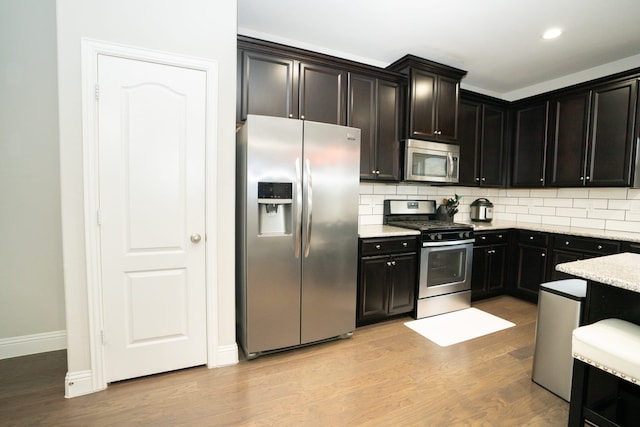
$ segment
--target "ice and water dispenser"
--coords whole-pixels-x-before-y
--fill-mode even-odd
[[[292,195],[292,182],[258,182],[258,231],[259,235],[282,235],[291,234],[291,220],[293,200]]]

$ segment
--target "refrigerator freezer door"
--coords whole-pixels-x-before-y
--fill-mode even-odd
[[[349,333],[355,329],[355,315],[357,284],[357,263],[359,176],[360,144],[360,130],[321,123],[304,121],[303,171],[303,205],[302,244],[303,250],[301,312],[301,344],[309,343]]]
[[[300,344],[300,248],[296,246],[296,240],[300,245],[299,202],[299,193],[302,183],[298,181],[296,163],[301,163],[302,151],[302,121],[249,115],[246,125],[246,170],[242,172],[246,178],[246,214],[246,238],[244,251],[246,255],[246,285],[243,297],[246,302],[243,315],[246,320],[243,345],[247,353],[256,353]],[[258,182],[277,183],[291,183],[292,201],[288,204],[276,204],[261,206],[258,196]],[[259,227],[259,215],[278,215],[281,209],[289,209],[283,233],[261,233]]]

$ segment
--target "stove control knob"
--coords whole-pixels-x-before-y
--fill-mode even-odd
[[[437,234],[437,238],[438,240],[442,240],[443,236],[441,234]]]
[[[465,234],[464,232],[460,232],[459,235],[460,238],[465,238]]]

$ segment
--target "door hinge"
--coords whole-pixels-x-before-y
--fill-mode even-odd
[[[98,210],[96,214],[97,224],[97,225],[101,225],[102,223],[102,217],[101,210]]]
[[[96,83],[94,88],[95,94],[95,99],[98,100],[99,100],[100,92],[100,88],[98,83]]]

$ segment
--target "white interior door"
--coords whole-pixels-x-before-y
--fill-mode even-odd
[[[202,71],[100,54],[98,58],[99,209],[105,378],[107,382],[199,365],[206,363],[205,237],[205,141],[206,73]]]

